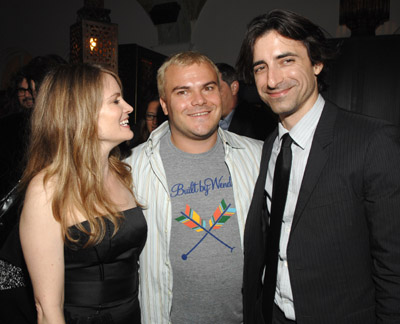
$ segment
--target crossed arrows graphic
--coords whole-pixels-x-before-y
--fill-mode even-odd
[[[182,254],[182,256],[181,256],[183,260],[186,260],[190,253],[195,250],[197,246],[199,246],[202,241],[209,235],[210,235],[223,245],[230,249],[231,253],[235,247],[230,246],[224,242],[211,232],[213,229],[218,223],[218,222],[224,215],[231,205],[232,204],[229,204],[210,228],[208,231],[204,226],[203,226],[196,221],[194,219],[182,212],[181,213],[182,215],[202,229],[206,232],[202,238],[200,239],[198,243],[194,245],[192,249],[189,250],[186,254]]]

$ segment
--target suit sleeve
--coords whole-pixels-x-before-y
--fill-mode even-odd
[[[374,132],[368,145],[364,167],[364,191],[365,207],[370,233],[371,252],[373,265],[373,278],[376,290],[376,309],[377,323],[400,323],[400,135],[398,127],[386,125]]]

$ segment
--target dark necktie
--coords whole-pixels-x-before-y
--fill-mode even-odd
[[[280,151],[276,161],[273,182],[270,221],[270,227],[268,233],[266,250],[267,254],[266,269],[264,285],[264,294],[263,298],[265,322],[269,324],[272,319],[272,312],[276,287],[277,271],[280,237],[282,220],[285,207],[289,182],[292,159],[291,145],[293,141],[287,132],[282,137],[282,143]]]

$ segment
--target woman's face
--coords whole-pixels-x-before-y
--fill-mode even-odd
[[[99,114],[98,122],[99,138],[102,144],[107,146],[108,149],[111,149],[124,141],[132,139],[134,133],[130,130],[128,116],[132,112],[133,108],[122,98],[121,90],[115,78],[108,74],[104,74],[104,84],[103,103],[100,109]]]
[[[152,101],[148,104],[146,112],[146,122],[147,128],[149,132],[150,133],[158,127],[157,115],[160,103],[158,102],[160,101]]]

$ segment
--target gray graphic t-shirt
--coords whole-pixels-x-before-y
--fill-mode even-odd
[[[222,324],[242,323],[242,283],[243,257],[232,187],[232,180],[224,160],[224,149],[220,138],[210,151],[200,154],[189,154],[181,151],[172,144],[169,135],[162,138],[160,154],[165,168],[172,206],[172,213],[170,245],[170,257],[173,273],[173,296],[171,316],[171,323],[176,324],[198,323],[205,324],[215,323]]]

